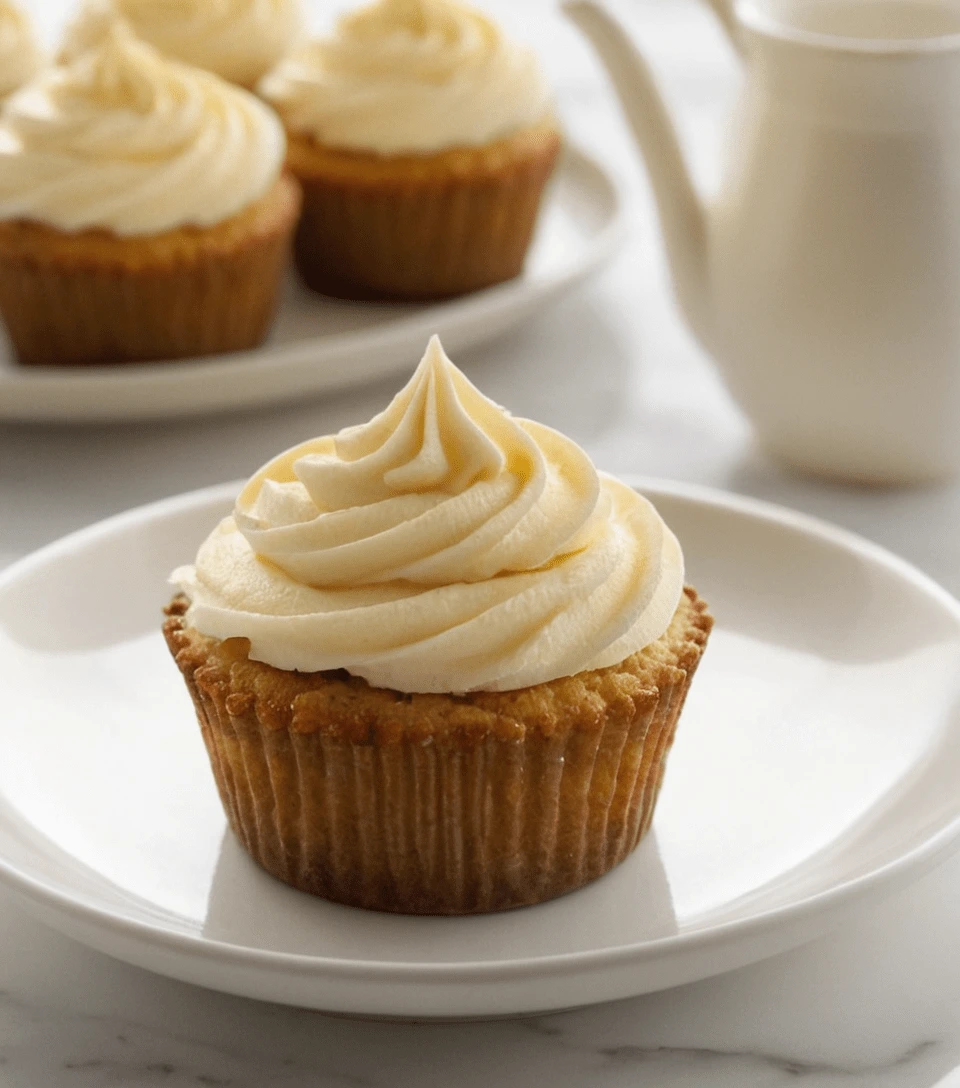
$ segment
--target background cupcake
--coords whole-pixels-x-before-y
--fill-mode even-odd
[[[61,60],[68,61],[101,42],[113,20],[119,16],[126,20],[137,35],[171,57],[212,72],[229,81],[250,88],[290,50],[303,32],[303,19],[300,0],[87,0],[68,28],[61,47]]]
[[[0,0],[0,100],[4,99],[33,77],[43,65],[45,58],[28,17],[20,8],[8,0]]]
[[[297,50],[260,84],[261,93],[280,111],[289,132],[289,164],[304,186],[305,204],[296,247],[298,266],[308,284],[318,290],[343,297],[428,298],[460,294],[518,276],[532,236],[543,189],[560,148],[548,85],[532,52],[511,41],[485,16],[448,0],[382,0],[339,20],[333,35]]]
[[[49,69],[9,101],[0,121],[0,309],[22,363],[72,364],[180,357],[252,347],[263,338],[275,309],[279,285],[299,207],[297,182],[282,173],[285,143],[279,120],[258,99],[210,74],[168,60],[117,23],[102,45],[69,66]]]
[[[164,633],[194,700],[220,794],[232,826],[252,856],[272,874],[306,891],[356,906],[412,913],[456,914],[503,909],[550,899],[600,876],[628,856],[650,825],[677,720],[713,621],[693,589],[685,589],[681,547],[651,504],[625,485],[598,473],[579,446],[549,428],[510,416],[480,394],[450,363],[435,338],[409,385],[369,424],[305,443],[264,466],[241,493],[235,510],[202,544],[195,563],[172,576],[184,593],[170,608]]]

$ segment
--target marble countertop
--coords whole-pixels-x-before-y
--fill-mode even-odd
[[[550,1017],[486,1024],[408,1025],[350,1021],[228,997],[149,975],[92,952],[42,927],[0,892],[0,1088],[99,1088],[105,1086],[343,1088],[520,1088],[548,1082],[559,1088],[771,1088],[801,1082],[817,1088],[960,1088],[960,863],[959,858],[829,937],[751,968],[666,993]],[[495,400],[571,434],[603,468],[705,483],[784,503],[842,524],[890,546],[960,594],[960,485],[909,491],[860,490],[806,480],[780,469],[751,444],[749,428],[676,314],[647,186],[602,76],[586,49],[545,0],[498,0],[490,6],[520,33],[535,38],[550,65],[566,125],[617,170],[631,196],[632,233],[620,258],[588,287],[519,331],[456,359]],[[134,426],[60,427],[0,426],[0,564],[102,516],[166,495],[244,475],[277,450],[307,436],[366,419],[386,402],[398,383],[387,381],[327,400],[217,418]],[[709,188],[715,175],[722,120],[736,86],[735,65],[709,17],[687,0],[652,0],[623,9],[660,69],[700,183]],[[32,2],[52,29],[66,5],[60,0]]]

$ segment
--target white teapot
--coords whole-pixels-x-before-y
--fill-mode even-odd
[[[695,333],[717,361],[733,394],[751,418],[761,444],[781,458],[808,471],[867,483],[907,483],[941,478],[960,472],[960,9],[950,3],[897,0],[752,0],[733,9],[723,0],[710,0],[744,61],[746,77],[724,181],[711,204],[702,202],[688,176],[677,138],[647,65],[614,19],[595,0],[566,0],[565,10],[589,38],[608,69],[650,172],[680,305]]]

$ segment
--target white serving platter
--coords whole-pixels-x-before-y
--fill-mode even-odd
[[[276,324],[265,345],[257,350],[181,361],[82,368],[20,367],[13,359],[10,347],[0,331],[0,420],[63,422],[107,422],[184,416],[265,405],[341,390],[413,367],[430,335],[439,333],[448,352],[458,352],[496,337],[551,304],[603,266],[615,252],[625,235],[624,199],[614,178],[584,151],[568,145],[552,183],[524,274],[512,281],[465,297],[431,305],[352,303],[323,298],[306,289],[291,270]]]

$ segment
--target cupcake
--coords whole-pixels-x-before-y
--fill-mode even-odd
[[[647,500],[612,477],[599,474],[575,443],[542,425],[512,417],[483,396],[447,359],[435,337],[408,386],[372,422],[296,446],[259,470],[243,490],[233,512],[201,545],[195,563],[172,574],[179,591],[167,611],[164,636],[190,691],[228,821],[249,854],[272,875],[306,892],[358,907],[413,914],[462,914],[494,911],[548,900],[599,877],[628,856],[649,828],[677,721],[712,624],[704,602],[685,583],[679,543]]]
[[[119,17],[127,22],[136,35],[170,57],[214,73],[224,79],[250,89],[291,50],[303,32],[303,18],[300,0],[86,0],[78,14],[68,26],[61,45],[60,58],[65,63],[100,45],[114,21]]]
[[[250,348],[262,341],[272,318],[300,204],[299,186],[284,170],[285,139],[276,115],[258,99],[210,74],[168,60],[117,23],[102,45],[72,64],[47,70],[10,99],[0,119],[0,309],[21,363],[71,365],[185,357]]]
[[[38,42],[29,19],[21,9],[7,0],[0,0],[0,100],[5,99],[35,75],[44,64],[44,54]]]
[[[461,294],[514,278],[522,271],[544,189],[560,149],[549,90],[533,53],[508,40],[485,16],[447,0],[382,0],[340,20],[332,37],[311,42],[285,60],[260,84],[260,92],[282,115],[288,132],[288,163],[304,187],[304,210],[296,238],[296,261],[305,282],[317,291],[344,298],[429,299]]]

